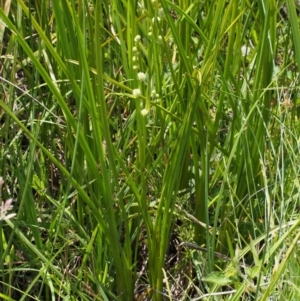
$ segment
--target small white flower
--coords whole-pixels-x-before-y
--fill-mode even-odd
[[[250,54],[250,48],[244,45],[241,47],[241,50],[242,56],[246,56]]]
[[[138,52],[137,46],[136,48],[135,45],[132,49],[133,52],[136,53]]]
[[[136,35],[136,38],[135,36],[134,40],[137,44],[141,39],[141,36],[140,35]]]
[[[137,98],[141,96],[141,92],[140,89],[133,89],[132,93],[135,98]]]
[[[158,42],[161,43],[162,43],[163,38],[162,37],[160,34],[158,37]]]
[[[132,59],[133,62],[136,62],[137,61],[137,57],[135,56],[133,56]]]
[[[149,112],[147,109],[143,109],[141,112],[142,116],[146,116]]]
[[[151,97],[154,98],[155,98],[156,94],[156,90],[154,88],[151,92]]]
[[[151,32],[153,31],[149,31],[148,34],[149,37],[151,37],[153,33]]]
[[[140,71],[137,75],[139,81],[145,81],[146,80],[146,76],[145,73],[141,72]]]
[[[133,65],[133,70],[137,70],[138,68],[138,66],[137,65]]]

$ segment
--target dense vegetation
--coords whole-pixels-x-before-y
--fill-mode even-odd
[[[0,107],[1,133],[0,180],[2,205],[0,215],[0,300],[7,300],[248,300],[300,300],[299,253],[300,142],[299,105],[300,38],[298,9],[296,1],[155,0],[103,1],[48,0],[1,1],[0,14]]]

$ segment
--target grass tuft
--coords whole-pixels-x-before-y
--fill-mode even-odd
[[[73,0],[9,1],[0,1],[0,155],[0,295],[3,300],[156,300],[297,300],[299,296],[298,228],[299,224],[299,103],[298,82],[300,66],[299,15],[299,1],[186,1],[79,1]]]

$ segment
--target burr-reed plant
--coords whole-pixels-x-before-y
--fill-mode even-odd
[[[299,103],[300,39],[297,1],[228,1],[222,0],[136,1],[18,0],[0,2],[0,87],[1,149],[0,173],[5,179],[0,221],[0,296],[5,300],[187,300],[296,300],[299,296],[298,228],[299,224]]]

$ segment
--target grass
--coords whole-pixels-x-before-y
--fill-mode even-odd
[[[1,58],[0,73],[1,141],[0,174],[3,178],[0,234],[0,297],[4,300],[253,300],[297,300],[299,296],[299,186],[299,73],[300,63],[298,2],[290,1],[178,1],[37,1],[1,1],[0,20]]]

